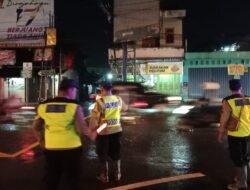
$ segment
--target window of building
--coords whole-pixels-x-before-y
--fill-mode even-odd
[[[143,48],[152,47],[159,47],[160,45],[159,38],[153,37],[149,37],[151,38],[146,38],[142,40],[142,46]]]
[[[174,28],[166,28],[165,31],[166,44],[170,44],[174,43]]]

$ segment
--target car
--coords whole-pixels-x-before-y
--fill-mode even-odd
[[[154,108],[162,106],[160,105],[165,105],[175,101],[179,103],[181,101],[181,97],[177,96],[170,96],[163,94],[155,92],[146,91],[144,86],[141,83],[137,82],[132,82],[114,81],[113,84],[112,90],[113,94],[120,96],[126,104],[133,108]]]
[[[191,107],[187,112],[182,114],[179,118],[179,120],[178,124],[181,126],[203,127],[213,126],[218,127],[220,120],[221,109],[221,105],[212,105],[206,104],[208,105],[196,105]]]
[[[146,89],[141,83],[137,82],[135,82],[114,81],[113,83],[112,81],[112,93],[121,97],[124,102],[130,107],[128,108],[143,109],[154,108],[158,110],[161,110],[167,107],[167,105],[172,104],[179,104],[182,100],[183,99],[179,96],[172,96],[159,93],[155,92],[147,91]],[[96,88],[94,92],[90,94],[90,99],[92,103],[89,107],[88,110],[92,110],[94,106],[96,100],[100,98],[100,89]]]

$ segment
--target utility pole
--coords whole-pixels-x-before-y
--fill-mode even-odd
[[[123,58],[122,73],[122,77],[123,81],[127,81],[127,56],[128,52],[127,47],[127,42],[125,42],[122,44],[123,50]]]
[[[134,82],[136,82],[136,73],[137,75],[136,69],[136,65],[137,67],[136,62],[136,42],[134,42],[134,48],[133,46],[134,56],[134,63],[133,72],[134,78]]]

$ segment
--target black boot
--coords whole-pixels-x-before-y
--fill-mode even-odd
[[[103,183],[108,183],[109,181],[109,169],[108,162],[104,162],[103,164],[102,162],[101,170],[100,174],[96,177],[97,179],[98,180],[102,182]]]
[[[235,183],[231,184],[230,184],[226,187],[231,190],[246,190],[247,188],[247,167],[245,166],[241,167],[238,167],[236,168],[237,180]]]

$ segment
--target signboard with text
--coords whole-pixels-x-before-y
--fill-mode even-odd
[[[183,71],[183,62],[162,62],[164,63],[156,62],[157,63],[151,62],[153,63],[147,63],[146,68],[147,75],[148,74],[177,74],[181,74]]]
[[[26,78],[32,78],[32,70],[21,70],[21,77]]]
[[[23,62],[23,70],[32,70],[33,66],[32,67],[32,62]]]
[[[245,70],[245,66],[242,64],[229,64],[228,67],[228,75],[244,75]]]
[[[43,47],[45,44],[45,29],[53,23],[52,19],[51,19],[54,13],[54,0],[0,0],[0,31],[1,29],[0,36],[0,48],[36,47]]]

